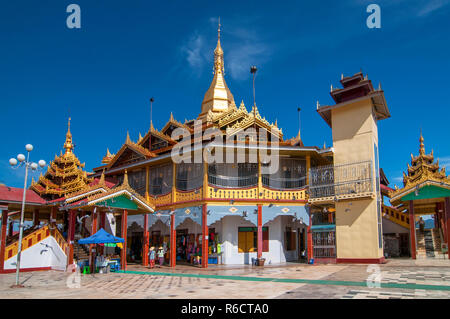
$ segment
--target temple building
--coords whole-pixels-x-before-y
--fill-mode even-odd
[[[42,238],[53,237],[61,249],[65,266],[84,259],[92,261],[96,252],[112,254],[119,260],[122,270],[129,264],[148,264],[148,251],[151,246],[165,248],[165,264],[171,267],[182,264],[204,267],[211,265],[278,264],[289,262],[320,263],[384,263],[387,256],[415,254],[415,246],[410,249],[408,243],[416,240],[415,232],[409,234],[409,220],[415,220],[414,213],[435,213],[443,234],[443,242],[448,240],[448,209],[447,199],[434,200],[435,195],[447,196],[448,179],[433,158],[433,154],[425,155],[422,142],[419,157],[413,157],[402,190],[393,190],[379,165],[378,121],[389,118],[390,114],[381,86],[375,88],[367,76],[360,72],[350,76],[341,76],[341,88],[331,88],[332,105],[317,105],[317,112],[332,129],[333,147],[306,146],[299,131],[295,137],[287,138],[278,123],[265,118],[256,105],[246,106],[243,100],[237,105],[225,78],[225,63],[219,26],[217,43],[214,53],[214,75],[197,113],[192,119],[179,122],[171,112],[165,125],[158,130],[150,120],[146,133],[133,140],[127,131],[122,146],[112,154],[109,147],[92,172],[87,173],[74,153],[70,126],[66,135],[65,152],[51,162],[45,174],[28,189],[26,218],[41,220],[26,232],[24,258]],[[0,185],[0,206],[2,222],[1,271],[11,270],[17,248],[17,238],[8,233],[8,221],[16,219],[19,208],[19,190],[9,191]],[[92,235],[102,228],[113,235],[124,238],[123,247],[88,247],[78,244],[77,239]],[[27,269],[55,267],[51,265],[30,262]],[[384,205],[383,197],[389,197],[393,206]]]
[[[449,237],[450,221],[450,180],[446,174],[445,168],[440,168],[438,159],[435,163],[433,149],[429,155],[425,153],[424,139],[421,133],[419,140],[419,153],[416,157],[411,154],[411,164],[407,164],[407,172],[403,174],[403,187],[389,191],[390,202],[398,211],[407,216],[407,224],[409,228],[410,252],[413,259],[430,257],[443,258],[449,258],[449,253],[448,248],[450,236]],[[426,216],[431,217],[432,227],[420,227],[421,219]]]

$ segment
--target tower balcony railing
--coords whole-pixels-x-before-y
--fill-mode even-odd
[[[298,189],[306,186],[306,176],[294,178],[279,178],[268,175],[262,175],[262,184],[267,187],[274,189],[283,190],[294,189]]]
[[[373,194],[373,182],[372,161],[364,161],[360,162],[336,165],[330,165],[311,168],[309,178],[309,196],[310,200],[333,197],[334,198],[344,198],[363,197]]]
[[[208,181],[210,185],[226,188],[243,188],[257,186],[258,182],[258,175],[242,176],[236,177],[220,175],[216,175],[208,174]]]

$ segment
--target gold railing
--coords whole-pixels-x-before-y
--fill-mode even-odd
[[[161,195],[150,195],[150,200],[158,206],[169,205],[172,203],[172,193],[167,193],[169,194]]]
[[[256,187],[241,189],[215,188],[211,186],[209,186],[208,197],[211,199],[257,199],[258,193],[258,187]]]
[[[60,247],[64,252],[67,256],[68,252],[67,250],[69,246],[67,242],[59,231],[58,229],[54,229],[53,231],[52,229],[52,236],[53,236]]]
[[[284,200],[306,200],[306,190],[304,189],[292,190],[285,189],[287,190],[275,190],[264,187],[262,189],[262,195],[260,199]]]
[[[382,206],[382,210],[383,216],[384,217],[392,221],[397,224],[406,228],[409,228],[410,225],[409,220],[409,215],[398,210],[394,208],[383,204]]]
[[[22,238],[22,251],[23,251],[36,244],[37,243],[50,236],[50,230],[48,226],[45,226],[41,228]],[[18,251],[19,242],[17,239],[17,241],[7,246],[5,250],[5,260],[6,260],[13,257],[13,256],[17,255]]]
[[[176,201],[179,202],[186,202],[191,201],[202,200],[203,195],[202,192],[202,188],[198,188],[200,189],[197,189],[189,191],[182,191],[176,190]]]

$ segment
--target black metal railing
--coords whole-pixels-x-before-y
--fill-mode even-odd
[[[269,175],[262,175],[262,183],[263,185],[271,188],[283,190],[286,189],[296,189],[304,187],[306,184],[306,176],[295,178],[279,178],[273,177]]]
[[[372,161],[365,161],[363,162],[359,162],[346,164],[315,167],[310,169],[310,177],[309,186],[310,198],[316,198],[354,194],[373,192],[373,184]]]
[[[257,186],[258,182],[258,176],[256,175],[241,177],[235,177],[219,175],[210,175],[212,174],[208,175],[208,180],[209,184],[216,186],[227,188],[240,188]]]

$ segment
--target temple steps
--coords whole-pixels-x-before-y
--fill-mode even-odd
[[[89,253],[88,249],[83,246],[85,245],[81,245],[76,242],[75,241],[73,245],[74,253],[74,257],[76,260],[89,259]]]
[[[416,230],[417,246],[417,259],[426,259],[430,258],[443,259],[448,259],[448,254],[442,254],[441,249],[441,235],[438,228],[433,229],[427,229],[422,232],[420,230]]]

